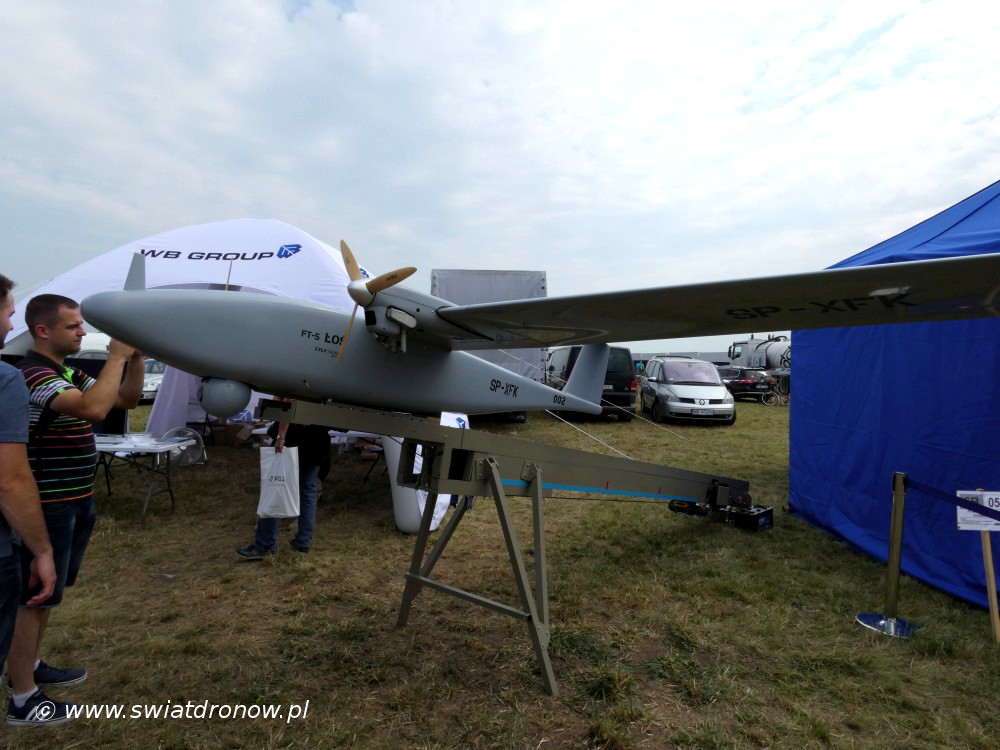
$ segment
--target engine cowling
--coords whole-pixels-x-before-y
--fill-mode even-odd
[[[208,378],[203,380],[198,390],[198,399],[201,406],[207,413],[220,418],[226,418],[234,415],[245,409],[251,398],[251,388],[244,383],[226,379]]]

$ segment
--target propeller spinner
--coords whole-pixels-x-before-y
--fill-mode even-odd
[[[348,285],[348,293],[355,302],[350,321],[339,351],[335,360],[335,364],[339,364],[341,357],[346,349],[358,307],[366,307],[372,303],[378,292],[383,291],[401,282],[417,271],[416,267],[404,267],[380,275],[367,281],[363,277],[359,266],[349,246],[341,239],[340,248],[346,270],[351,281]]]

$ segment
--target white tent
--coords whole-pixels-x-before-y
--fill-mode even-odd
[[[84,263],[15,299],[17,312],[11,321],[14,327],[5,345],[5,353],[22,354],[30,348],[31,340],[23,319],[23,308],[29,298],[39,294],[59,294],[79,301],[92,294],[122,289],[135,253],[144,254],[146,288],[203,288],[269,294],[307,300],[349,311],[354,305],[347,292],[348,277],[339,251],[295,227],[273,219],[238,219],[207,224],[187,226],[131,242]],[[193,376],[168,368],[151,413],[148,430],[161,435],[170,428],[205,419],[195,396],[198,380]],[[412,509],[395,508],[396,515],[419,513],[414,495]],[[254,355],[266,357],[263,347]],[[394,506],[400,502],[394,494]]]
[[[273,219],[238,219],[176,229],[126,244],[80,265],[53,279],[17,300],[17,313],[12,319],[13,328],[6,347],[8,353],[25,353],[32,343],[23,319],[24,304],[30,296],[51,293],[63,295],[79,301],[93,293],[122,289],[133,257],[137,252],[145,256],[146,288],[210,288],[293,297],[349,310],[354,304],[345,290],[349,280],[339,251],[295,227]],[[205,417],[196,400],[192,403],[188,395],[198,390],[194,377],[168,368],[149,421],[149,431],[159,434]]]
[[[30,339],[23,321],[23,309],[28,297],[48,293],[60,294],[78,300],[95,293],[122,289],[134,254],[141,253],[146,257],[145,277],[147,288],[212,288],[271,294],[314,301],[326,305],[350,310],[354,304],[345,291],[349,281],[339,251],[291,225],[272,219],[238,219],[207,224],[187,226],[131,242],[82,264],[17,298],[17,312],[12,319],[13,328],[6,347],[8,353],[22,353],[30,347]]]

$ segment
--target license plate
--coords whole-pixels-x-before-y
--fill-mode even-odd
[[[611,384],[604,384],[603,389],[604,391],[608,391],[613,390],[613,385]]]
[[[760,385],[755,386],[757,390],[767,390],[768,386],[762,384]]]
[[[714,410],[696,409],[691,412],[693,416],[714,416]]]

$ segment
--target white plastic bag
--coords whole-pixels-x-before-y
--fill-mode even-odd
[[[294,447],[285,447],[282,452],[276,452],[274,448],[265,447],[260,449],[261,489],[257,515],[262,518],[293,518],[299,516],[299,488],[298,449]]]

